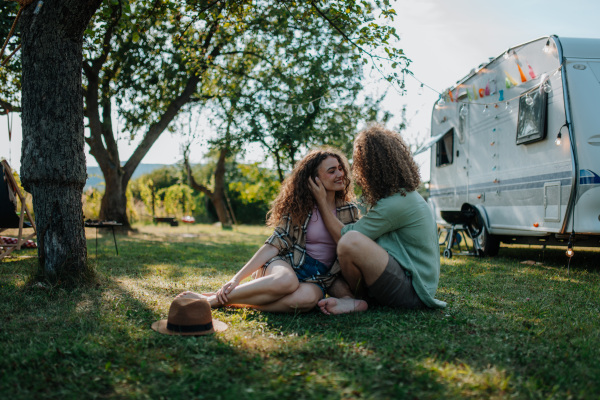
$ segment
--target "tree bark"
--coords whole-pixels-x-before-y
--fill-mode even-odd
[[[32,193],[33,205],[38,233],[38,251],[40,272],[50,282],[80,282],[87,273],[87,252],[82,210],[82,192],[87,177],[84,147],[83,104],[82,91],[82,47],[84,30],[102,0],[64,0],[58,1],[35,2],[25,9],[21,17],[22,47],[22,123],[23,137],[21,166],[21,178],[25,189]]]

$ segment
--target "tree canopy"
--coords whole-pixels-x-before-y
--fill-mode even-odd
[[[256,116],[245,121],[245,138],[263,141],[275,156],[293,160],[298,146],[326,141],[321,134],[330,130],[345,113],[318,118],[319,112],[310,113],[309,106],[318,109],[322,103],[355,99],[359,87],[348,83],[357,74],[360,64],[370,63],[377,70],[385,61],[396,69],[384,78],[392,82],[400,82],[409,62],[393,40],[398,39],[394,28],[379,22],[393,19],[395,12],[388,1],[249,1],[200,0],[172,1],[111,0],[104,1],[85,32],[83,72],[84,77],[83,89],[87,122],[87,142],[104,175],[106,186],[100,217],[127,223],[125,190],[133,172],[161,134],[171,126],[180,113],[222,95],[223,79],[245,72],[251,79],[244,88],[236,109]],[[0,76],[2,88],[0,100],[18,108],[19,63],[12,60]],[[139,135],[142,139],[129,160],[121,160],[117,141],[125,138],[132,139]],[[20,42],[18,34],[9,43],[13,48]],[[15,8],[5,7],[12,17]]]

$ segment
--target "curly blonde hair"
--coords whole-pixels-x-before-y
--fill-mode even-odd
[[[297,225],[302,225],[308,215],[313,209],[316,203],[308,185],[308,179],[317,176],[319,167],[323,161],[329,157],[335,157],[341,165],[344,172],[344,190],[337,191],[335,195],[338,200],[349,202],[355,200],[353,186],[349,171],[350,171],[349,165],[347,159],[341,152],[333,148],[327,147],[325,148],[312,150],[301,160],[297,163],[290,175],[283,182],[279,193],[267,215],[267,225],[271,227],[275,227],[283,216],[289,215],[292,224]]]
[[[420,183],[419,169],[413,158],[409,148],[398,134],[380,125],[373,125],[360,132],[355,139],[354,144],[352,173],[356,182],[363,190],[363,199],[369,205],[373,206],[381,199],[399,192],[404,196],[409,192],[416,190]]]

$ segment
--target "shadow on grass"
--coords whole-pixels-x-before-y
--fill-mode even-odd
[[[155,306],[144,300],[136,287],[124,285],[110,278],[98,288],[70,291],[22,287],[27,269],[30,265],[14,265],[3,277],[0,293],[3,319],[0,340],[3,357],[0,361],[0,389],[12,398],[116,398],[131,397],[170,398],[191,397],[252,399],[259,398],[323,398],[396,397],[415,392],[437,397],[449,391],[448,387],[435,381],[433,373],[423,368],[415,370],[411,367],[411,357],[404,357],[393,349],[385,347],[375,350],[365,343],[378,331],[377,342],[393,332],[394,324],[376,328],[373,323],[385,318],[386,312],[376,312],[367,321],[361,316],[346,316],[334,319],[316,313],[300,316],[270,315],[247,310],[217,311],[214,316],[227,322],[231,327],[225,333],[209,337],[187,338],[164,336],[151,331],[149,327],[152,322],[165,317],[168,301]],[[151,293],[148,299],[157,299]]]
[[[128,236],[123,255],[98,254],[98,271],[105,277],[101,287],[70,292],[22,287],[28,273],[38,260],[20,260],[0,265],[0,391],[11,398],[234,398],[238,399],[367,398],[568,398],[593,398],[600,388],[596,378],[600,373],[598,352],[600,299],[597,270],[572,265],[569,277],[560,260],[546,259],[542,265],[519,264],[536,254],[501,250],[500,257],[492,259],[458,258],[443,262],[438,298],[449,302],[445,310],[411,311],[375,308],[366,313],[330,317],[314,312],[303,315],[282,315],[235,309],[215,310],[213,316],[229,324],[229,330],[211,337],[187,338],[164,336],[151,331],[150,323],[166,316],[170,301],[184,283],[210,274],[215,283],[224,283],[261,244],[256,238],[253,242],[145,242]]]
[[[0,290],[0,308],[1,312],[0,345],[3,355],[0,359],[0,389],[7,398],[113,398],[134,397],[167,398],[200,397],[207,394],[233,394],[243,387],[244,374],[231,375],[232,370],[242,369],[248,366],[253,370],[260,366],[259,357],[247,354],[218,336],[181,338],[161,335],[150,329],[150,323],[165,316],[117,284],[106,280],[101,288],[68,291],[37,286],[26,288],[23,284],[27,273],[35,270],[34,265],[17,262],[10,268],[3,268]],[[227,366],[218,369],[215,365]]]

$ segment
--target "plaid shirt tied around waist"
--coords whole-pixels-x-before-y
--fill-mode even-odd
[[[279,251],[279,255],[266,262],[264,268],[276,260],[282,260],[291,265],[295,271],[304,264],[306,253],[306,230],[312,216],[311,210],[302,226],[292,225],[289,215],[285,215],[280,219],[279,223],[274,232],[265,242],[276,247]],[[345,225],[356,222],[360,217],[360,211],[354,203],[343,202],[340,206],[336,207],[336,214],[338,219]],[[340,272],[340,267],[339,262],[336,258],[328,273],[324,275],[317,277],[313,280],[307,280],[304,282],[318,283],[327,288],[331,285]]]

